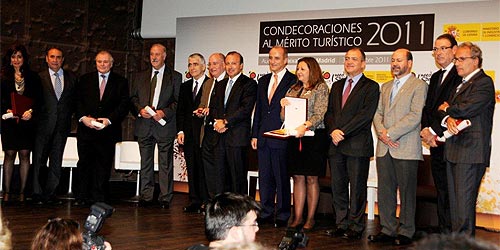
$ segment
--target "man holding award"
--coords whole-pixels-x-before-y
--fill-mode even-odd
[[[448,190],[449,194],[452,231],[474,236],[475,234],[476,202],[482,178],[490,162],[493,115],[495,104],[495,91],[493,81],[482,69],[482,51],[476,44],[465,42],[458,46],[454,59],[458,75],[462,77],[462,81],[452,93],[448,102],[444,102],[439,108],[443,116],[443,123],[454,136],[447,139],[445,146],[445,157],[447,164]],[[457,125],[459,120],[470,120],[470,127],[460,131]]]

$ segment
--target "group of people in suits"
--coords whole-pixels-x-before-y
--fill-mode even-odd
[[[443,34],[436,39],[433,50],[435,62],[442,69],[432,75],[429,85],[412,74],[413,56],[408,49],[396,49],[392,55],[391,70],[394,79],[381,86],[363,74],[366,67],[366,56],[362,48],[355,47],[346,51],[344,63],[345,78],[334,82],[330,91],[324,80],[318,63],[312,56],[298,59],[295,75],[287,70],[288,54],[286,47],[276,46],[269,51],[269,73],[259,78],[258,83],[242,73],[244,64],[242,55],[235,51],[211,54],[207,64],[202,54],[194,53],[188,57],[189,80],[181,84],[181,74],[165,66],[166,47],[155,43],[150,50],[151,69],[132,75],[130,93],[127,79],[112,72],[113,58],[108,51],[100,51],[96,57],[96,70],[77,79],[71,72],[61,69],[64,59],[62,51],[56,48],[49,49],[46,56],[48,69],[37,75],[19,65],[19,56],[27,60],[26,50],[15,48],[8,52],[12,68],[2,71],[2,114],[11,111],[7,94],[14,91],[30,96],[31,88],[39,87],[42,91],[34,91],[35,105],[16,120],[2,120],[2,135],[11,128],[24,131],[32,117],[41,124],[36,130],[35,141],[22,146],[4,143],[12,139],[2,136],[8,170],[12,152],[21,151],[21,169],[27,152],[34,148],[34,198],[42,203],[52,201],[59,180],[62,155],[74,111],[78,120],[79,185],[76,205],[105,200],[115,143],[121,139],[121,122],[131,106],[132,113],[136,119],[135,130],[141,154],[141,205],[152,205],[155,181],[154,174],[154,150],[158,147],[160,206],[168,208],[173,196],[173,144],[175,138],[184,150],[189,180],[189,203],[184,212],[200,212],[208,200],[226,191],[242,194],[247,193],[248,148],[257,150],[259,173],[259,190],[262,208],[258,222],[262,225],[301,227],[308,231],[314,227],[314,215],[319,197],[319,177],[324,175],[328,161],[330,169],[336,228],[326,231],[329,236],[360,239],[366,226],[364,217],[370,157],[376,155],[381,232],[367,237],[372,242],[391,242],[396,245],[409,245],[415,232],[415,212],[418,162],[422,160],[422,141],[431,146],[432,170],[438,193],[439,226],[443,233],[458,232],[475,235],[475,205],[481,180],[490,162],[492,119],[495,102],[493,81],[482,70],[482,52],[477,45],[466,42],[458,45],[453,35]],[[264,136],[265,132],[281,128],[289,96],[307,99],[307,119],[296,130],[295,138],[280,139]],[[45,186],[40,185],[40,168],[46,164],[50,160]],[[457,122],[468,119],[473,125],[461,132],[457,127]],[[293,218],[291,212],[290,175],[294,182],[293,198],[294,202]],[[402,199],[399,220],[396,215],[398,188]],[[453,135],[443,143],[438,140],[446,129]],[[371,129],[373,123],[378,139],[375,151]],[[306,131],[314,131],[314,136],[305,136]],[[21,89],[18,84],[23,77],[25,84]],[[303,212],[307,202],[307,214],[304,221]],[[209,75],[204,74],[208,66]]]

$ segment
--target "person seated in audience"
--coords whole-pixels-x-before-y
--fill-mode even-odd
[[[11,250],[12,248],[11,236],[11,232],[4,223],[1,210],[0,208],[0,249],[5,250]]]
[[[212,200],[208,202],[205,208],[205,234],[210,243],[206,246],[201,244],[189,247],[188,250],[218,249],[223,246],[233,244],[254,242],[256,234],[259,230],[257,219],[261,209],[260,205],[250,196],[226,192],[215,196]]]
[[[415,247],[410,249],[417,250],[499,250],[500,247],[487,242],[475,239],[474,238],[464,234],[458,234],[454,233],[452,234],[448,234],[432,235],[423,239],[416,243]]]
[[[32,242],[31,250],[83,250],[83,239],[79,224],[75,221],[70,219],[54,218],[56,219],[51,219],[43,226],[37,232],[35,237]],[[111,250],[112,248],[109,242],[104,242],[105,250]]]

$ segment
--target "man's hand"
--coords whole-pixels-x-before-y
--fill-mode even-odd
[[[110,122],[108,118],[97,118],[97,120],[96,121],[103,124],[105,126],[103,127],[95,127],[96,130],[101,130],[109,126],[110,124]]]
[[[447,125],[447,127],[448,131],[455,135],[456,135],[460,132],[459,131],[457,127],[457,120],[451,117],[448,117],[446,121]]]
[[[337,146],[339,142],[345,139],[344,136],[344,132],[338,129],[335,129],[330,135],[332,138],[332,142]]]
[[[252,137],[251,142],[252,149],[257,150],[257,144],[258,140],[257,138],[253,138]]]
[[[157,121],[161,120],[164,116],[165,118],[165,115],[163,111],[161,110],[156,110],[156,115],[153,116],[153,119]]]
[[[144,108],[139,111],[141,112],[139,112],[141,117],[148,119],[150,119],[152,117]]]
[[[423,141],[429,145],[429,146],[433,147],[437,147],[437,142],[436,144],[435,138],[436,136],[432,134],[429,128],[427,127],[423,129],[422,130],[420,134],[422,141]]]
[[[183,145],[184,145],[184,133],[179,133],[177,136],[177,140],[178,144]]]
[[[194,110],[192,113],[198,117],[199,118],[200,118],[204,117],[203,110],[205,109],[201,108],[197,108],[199,109]]]
[[[442,103],[438,108],[439,111],[443,111],[446,112],[446,109],[450,106],[446,101]]]
[[[392,148],[398,148],[399,146],[399,142],[396,142],[392,140],[388,134],[386,129],[382,129],[384,130],[380,130],[377,132],[379,140],[383,142],[385,144]]]
[[[225,123],[223,119],[215,119],[215,122],[213,126],[214,126],[214,130],[215,130],[219,133],[224,133],[227,129]]]
[[[86,126],[92,129],[96,129],[96,128],[92,123],[92,121],[96,121],[96,119],[92,117],[88,116],[84,116],[82,119],[82,123]]]

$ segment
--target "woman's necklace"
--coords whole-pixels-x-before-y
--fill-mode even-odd
[[[24,78],[19,78],[18,80],[16,76],[15,83],[16,91],[21,93],[24,92],[25,82]]]

